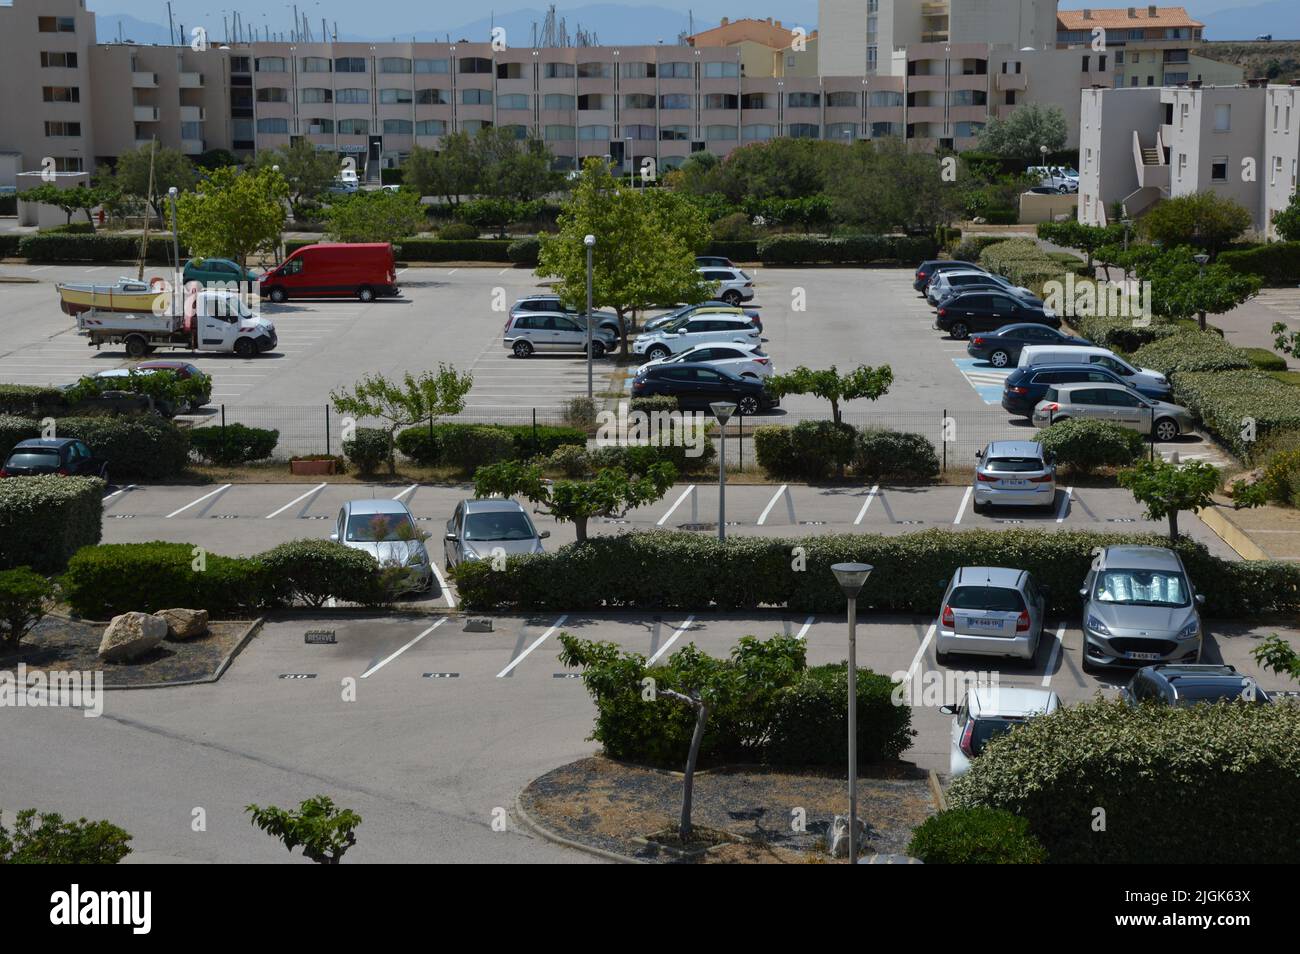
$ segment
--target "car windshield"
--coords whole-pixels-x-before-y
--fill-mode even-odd
[[[971,755],[979,755],[985,746],[991,739],[1007,733],[1013,728],[1023,724],[1022,720],[1012,720],[1000,718],[982,718],[974,721],[970,742]]]
[[[25,450],[15,452],[9,457],[6,466],[27,468],[32,467],[50,467],[57,468],[59,464],[59,456],[56,450]]]
[[[1100,602],[1121,605],[1135,605],[1180,607],[1190,605],[1188,586],[1182,574],[1176,571],[1118,569],[1105,571],[1098,576],[1095,587],[1094,598]]]
[[[955,588],[948,600],[949,605],[957,609],[970,610],[985,610],[1005,612],[1022,612],[1025,608],[1024,603],[1019,591],[1002,587],[976,585],[978,586],[964,585]]]
[[[409,517],[405,514],[353,514],[348,519],[346,539],[353,542],[391,542],[414,539],[416,535],[415,529]]]
[[[994,471],[1023,473],[1028,472],[1035,472],[1044,469],[1042,461],[1034,458],[1016,457],[1018,458],[992,458],[987,461],[985,466],[987,470]]]
[[[465,519],[464,536],[466,540],[482,541],[521,540],[534,538],[536,534],[527,515],[519,511],[492,511],[468,514]]]

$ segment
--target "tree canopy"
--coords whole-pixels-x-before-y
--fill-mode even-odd
[[[1171,198],[1158,203],[1140,219],[1140,232],[1151,241],[1172,248],[1182,245],[1194,246],[1214,255],[1236,239],[1252,225],[1251,212],[1238,203],[1209,190]]]
[[[1045,106],[1031,103],[1019,106],[1006,118],[991,117],[979,135],[980,149],[1029,165],[1041,162],[1043,145],[1049,153],[1063,150],[1067,141],[1067,125],[1063,111],[1057,106]]]
[[[247,171],[234,167],[221,167],[210,172],[196,192],[182,192],[177,201],[177,218],[182,240],[195,257],[224,257],[236,260],[245,269],[249,255],[259,251],[271,252],[279,245],[286,218],[285,203],[289,190],[282,175],[268,167]]]

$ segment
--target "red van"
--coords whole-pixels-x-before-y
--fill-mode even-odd
[[[380,296],[394,296],[399,293],[392,247],[390,243],[324,243],[305,246],[292,253],[282,264],[266,273],[261,279],[261,295],[275,302],[283,302],[291,298],[334,297],[354,296],[364,302],[369,302]]]

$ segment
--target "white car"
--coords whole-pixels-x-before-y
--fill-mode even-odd
[[[678,320],[653,332],[640,334],[632,344],[632,352],[652,359],[668,357],[703,343],[732,343],[755,346],[761,344],[761,333],[751,319],[743,314],[705,314]]]
[[[1040,301],[1031,290],[1022,286],[1017,286],[1003,277],[979,270],[949,269],[937,272],[928,285],[926,291],[927,300],[932,305],[937,306],[946,298],[967,288],[984,290],[993,287],[999,288],[1019,298],[1036,303]]]
[[[979,755],[985,745],[991,738],[1009,731],[1036,717],[1052,713],[1061,708],[1061,700],[1054,691],[986,685],[970,688],[959,706],[943,706],[941,711],[954,716],[951,730],[950,777],[955,778],[969,770],[971,759]]]
[[[762,351],[759,344],[750,345],[735,343],[703,343],[668,357],[655,358],[646,362],[646,366],[685,362],[701,362],[724,368],[743,377],[749,377],[761,380],[771,377],[774,371],[770,357]]]
[[[1079,174],[1077,170],[1063,166],[1032,166],[1027,169],[1027,175],[1038,177],[1040,188],[1050,188],[1060,193],[1077,193],[1079,186]]]
[[[718,283],[713,297],[733,305],[753,299],[754,291],[752,278],[739,268],[706,266],[695,269],[705,283]]]

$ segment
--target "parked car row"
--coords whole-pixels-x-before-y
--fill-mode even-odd
[[[973,333],[990,332],[1009,326],[1031,324],[1054,330],[1061,326],[1060,318],[1028,289],[1019,286],[972,263],[943,260],[928,260],[916,268],[913,287],[922,293],[935,309],[935,327],[948,333],[955,340],[967,340]]]

